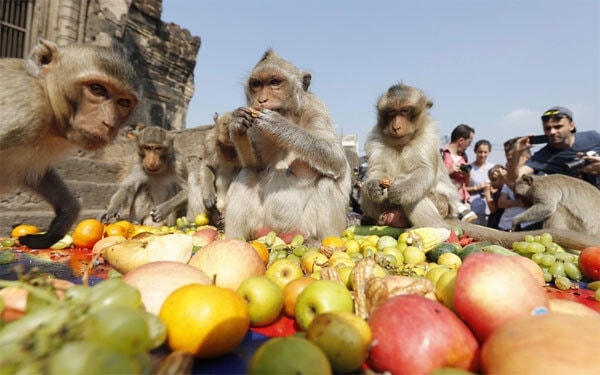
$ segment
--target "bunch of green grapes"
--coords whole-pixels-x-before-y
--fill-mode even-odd
[[[2,374],[152,374],[150,351],[160,346],[166,340],[166,328],[160,319],[143,308],[140,292],[127,284],[120,278],[110,278],[102,281],[92,287],[76,285],[64,290],[64,298],[59,298],[55,290],[48,284],[35,286],[22,281],[0,281],[0,287],[14,286],[26,289],[29,294],[26,313],[23,317],[5,324],[0,331],[0,367]]]
[[[544,233],[538,236],[526,235],[523,241],[513,242],[512,249],[522,255],[531,258],[535,263],[539,265],[544,273],[545,282],[553,282],[557,288],[564,290],[569,289],[575,286],[574,281],[577,282],[582,279],[582,273],[578,266],[578,255],[574,254],[568,252],[558,244],[554,242],[550,233]]]

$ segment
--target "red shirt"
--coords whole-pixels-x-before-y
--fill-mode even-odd
[[[469,202],[470,195],[467,190],[466,181],[467,183],[467,175],[461,172],[453,172],[450,176],[457,186],[460,197],[463,203]],[[444,164],[447,170],[451,168],[457,162],[461,164],[468,164],[468,159],[465,153],[458,154],[458,158],[459,159],[455,160],[450,150],[445,145],[441,150]]]

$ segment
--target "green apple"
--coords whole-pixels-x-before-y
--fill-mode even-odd
[[[301,329],[305,330],[314,318],[319,314],[331,311],[344,311],[353,312],[354,305],[352,296],[349,290],[343,285],[337,282],[330,280],[317,280],[304,288],[299,294],[295,309],[296,320]]]
[[[246,300],[249,310],[250,326],[262,326],[267,325],[275,321],[279,316],[282,310],[284,302],[284,294],[282,288],[267,276],[262,275],[248,278],[243,281],[236,291]]]
[[[288,282],[295,279],[301,278],[303,275],[303,271],[298,262],[294,260],[286,258],[282,258],[284,259],[279,259],[270,264],[266,270],[265,275],[272,280],[282,289],[283,289]]]
[[[354,268],[354,266],[344,266],[337,269],[337,271],[341,280],[349,290],[353,290],[352,289],[351,275]]]
[[[396,259],[397,265],[402,265],[404,261],[404,256],[402,250],[401,250],[396,247],[385,247],[387,248],[383,248],[381,252],[386,255],[392,255]]]
[[[332,374],[331,366],[327,357],[321,348],[311,341],[304,337],[293,335],[295,336],[277,337],[270,339],[259,346],[252,356],[248,366],[248,375],[279,374],[319,374],[325,375]]]
[[[304,272],[309,275],[317,271],[319,271],[323,268],[328,266],[329,260],[326,255],[318,251],[309,251],[304,254],[301,259],[301,266]]]
[[[372,333],[369,324],[363,319],[351,312],[345,311],[330,311],[316,316],[309,325],[306,330],[306,337],[310,340],[318,345],[326,354],[335,373],[351,373],[360,369],[368,356],[372,338]]]

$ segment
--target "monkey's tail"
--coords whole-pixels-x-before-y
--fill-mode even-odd
[[[467,235],[478,241],[487,241],[491,243],[500,245],[508,248],[512,247],[512,243],[518,241],[523,241],[526,235],[540,235],[544,233],[548,233],[552,235],[553,241],[568,249],[579,250],[593,246],[600,246],[600,238],[583,233],[570,230],[549,228],[531,231],[506,232],[454,219],[448,219],[447,222],[452,225],[460,227]]]

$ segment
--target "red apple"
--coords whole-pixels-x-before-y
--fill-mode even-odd
[[[467,326],[450,310],[440,303],[419,295],[401,295],[386,300],[374,310],[368,321],[372,331],[374,345],[371,349],[368,361],[369,365],[377,372],[390,372],[394,374],[428,374],[437,369],[445,367],[451,367],[475,372],[478,368],[479,346],[477,341]]]
[[[242,240],[234,239],[221,239],[212,242],[198,250],[187,263],[202,270],[206,275],[215,280],[216,285],[222,287],[237,290],[241,283],[248,278],[254,276],[264,275],[266,270],[263,261],[257,251],[248,243]]]
[[[454,293],[454,305],[457,313],[473,331],[481,343],[494,331],[506,323],[516,318],[528,316],[540,312],[547,312],[549,308],[549,301],[545,290],[524,266],[512,260],[508,256],[491,253],[482,252],[472,254],[466,258],[458,270]]]
[[[192,235],[194,246],[202,247],[214,241],[219,238],[219,233],[216,227],[209,226],[205,226],[196,230]]]
[[[584,275],[592,281],[596,281],[600,280],[600,246],[594,246],[583,249],[580,253],[578,263],[579,267]]]

